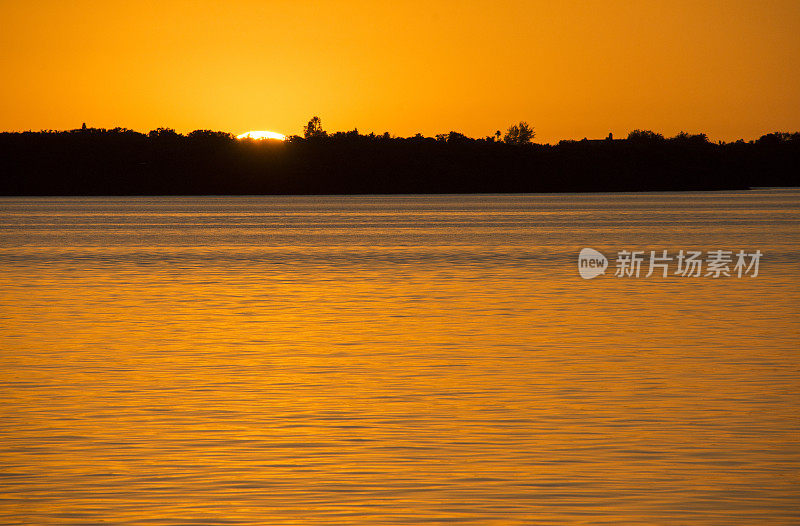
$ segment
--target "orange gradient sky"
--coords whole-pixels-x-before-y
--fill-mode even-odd
[[[474,137],[486,136],[519,120],[526,120],[537,129],[537,142],[624,135],[633,128],[651,129],[666,134],[707,132],[712,139],[752,139],[770,131],[800,131],[800,1],[504,1],[269,1],[80,1],[0,2],[0,62],[4,74],[0,86],[0,131],[77,128],[84,122],[93,127],[125,127],[143,131],[164,126],[186,132],[201,128],[241,133],[252,129],[298,135],[311,115],[319,115],[326,130],[388,131],[394,135],[433,134],[455,130]]]

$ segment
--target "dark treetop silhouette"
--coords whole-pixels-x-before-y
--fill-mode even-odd
[[[230,133],[200,130],[184,135],[163,127],[145,134],[121,128],[9,133],[0,133],[0,195],[319,194],[640,191],[743,189],[755,186],[797,186],[800,181],[800,133],[771,133],[751,142],[710,143],[704,135],[679,134],[671,139],[650,131],[632,131],[626,139],[562,141],[556,145],[533,144],[534,131],[525,121],[510,127],[501,141],[499,133],[475,140],[456,132],[426,138],[419,134],[409,138],[390,137],[389,133],[361,135],[357,131],[326,133],[317,116],[304,129],[304,137],[292,136],[286,141],[237,140]]]

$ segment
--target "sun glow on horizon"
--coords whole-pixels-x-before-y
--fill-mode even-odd
[[[281,141],[285,140],[286,136],[282,134],[276,132],[268,131],[249,131],[239,135],[238,134],[237,139],[244,139],[246,138],[262,140],[265,139],[280,140]]]

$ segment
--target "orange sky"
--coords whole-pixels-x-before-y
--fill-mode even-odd
[[[707,132],[712,139],[756,138],[767,131],[800,131],[800,0],[654,1],[356,1],[114,1],[48,1],[0,3],[0,131],[77,128],[83,122],[96,127],[125,127],[146,131],[163,125],[184,132],[204,128],[240,133],[257,128],[298,135],[311,115],[320,115],[326,130],[388,131],[394,135],[433,134],[455,130],[478,138],[523,119],[535,126],[539,143],[567,138],[623,136],[633,128],[648,128],[671,136],[680,131]]]

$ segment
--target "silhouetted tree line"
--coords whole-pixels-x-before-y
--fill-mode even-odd
[[[771,133],[751,142],[712,143],[703,135],[680,134],[669,139],[650,131],[635,130],[625,139],[562,141],[556,145],[531,144],[533,129],[524,122],[512,126],[501,140],[499,132],[477,140],[456,132],[427,137],[420,135],[404,138],[355,131],[326,133],[317,117],[306,125],[303,137],[291,136],[286,141],[238,139],[228,133],[200,129],[184,135],[163,127],[145,134],[122,128],[10,133],[0,133],[0,195],[310,194],[641,191],[739,189],[757,186],[797,186],[800,181],[800,133]]]

